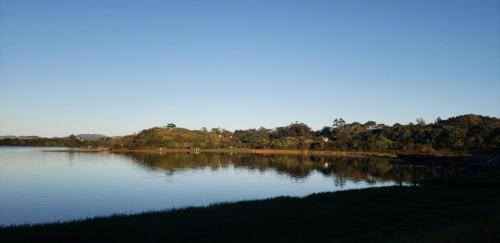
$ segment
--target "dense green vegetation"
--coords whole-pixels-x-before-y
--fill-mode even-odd
[[[235,145],[254,148],[275,148],[280,149],[285,148],[331,150],[364,151],[384,151],[433,152],[437,150],[446,151],[495,152],[500,150],[500,119],[486,117],[474,115],[465,115],[444,120],[438,119],[435,123],[427,124],[420,118],[417,124],[387,126],[382,124],[377,124],[372,121],[361,124],[356,122],[347,124],[341,119],[336,119],[332,126],[326,127],[318,131],[313,131],[306,125],[302,123],[294,123],[285,127],[281,127],[271,130],[262,128],[258,130],[243,130],[235,131],[234,135]]]
[[[9,242],[432,242],[436,243],[447,242],[500,242],[500,236],[500,186],[497,170],[484,170],[475,173],[464,173],[459,182],[455,181],[447,187],[438,184],[419,187],[390,187],[315,194],[304,198],[282,197],[264,200],[217,204],[209,207],[180,209],[166,212],[155,212],[124,216],[116,216],[57,224],[11,227],[0,229],[0,241]],[[481,178],[472,183],[470,178]]]
[[[265,128],[229,131],[220,128],[193,130],[178,127],[174,124],[144,130],[136,134],[113,139],[109,138],[91,142],[77,139],[71,137],[63,139],[32,139],[28,140],[16,139],[8,139],[0,140],[0,145],[45,146],[103,146],[118,149],[146,149],[162,147],[179,149],[190,148],[233,148],[278,149],[323,150],[350,151],[370,151],[387,152],[426,153],[430,154],[439,153],[500,153],[500,119],[476,115],[464,115],[443,120],[438,118],[435,122],[427,124],[421,119],[417,119],[417,123],[405,125],[397,124],[389,126],[370,121],[363,124],[356,122],[347,124],[343,119],[334,119],[333,124],[316,132],[304,123],[295,122],[287,126],[270,129]]]

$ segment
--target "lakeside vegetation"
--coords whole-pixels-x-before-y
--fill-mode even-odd
[[[500,197],[498,171],[492,170],[464,173],[459,181],[453,181],[448,188],[438,183],[420,187],[388,187],[315,194],[303,198],[287,197],[280,197],[272,199],[217,204],[206,207],[189,208],[160,212],[153,212],[131,215],[121,215],[70,222],[29,226],[19,226],[0,228],[0,239],[9,242],[212,242],[430,242],[436,243],[453,242],[500,242]]]
[[[156,127],[144,130],[136,134],[114,138],[104,138],[94,141],[88,141],[72,135],[66,138],[12,139],[0,139],[0,145],[23,146],[103,147],[116,150],[134,150],[163,148],[174,149],[189,149],[194,148],[209,149],[232,148],[288,150],[335,151],[366,152],[399,153],[442,154],[462,154],[466,153],[483,154],[500,154],[500,119],[472,114],[454,117],[444,120],[438,118],[435,122],[427,123],[419,118],[416,122],[405,125],[397,124],[390,126],[370,121],[363,124],[357,122],[347,123],[342,119],[335,119],[332,125],[319,130],[315,131],[304,123],[296,122],[289,125],[272,129],[264,128],[230,131],[220,128],[193,130],[178,127],[174,124],[169,124],[163,127]]]

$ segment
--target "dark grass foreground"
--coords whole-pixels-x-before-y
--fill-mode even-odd
[[[265,200],[221,204],[203,208],[190,208],[165,212],[146,213],[128,216],[115,216],[58,224],[14,227],[0,229],[0,242],[7,242],[484,242],[500,242],[500,188],[498,183],[442,186],[402,187],[389,187],[316,194],[303,198],[283,197]]]

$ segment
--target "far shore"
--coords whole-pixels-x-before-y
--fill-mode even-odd
[[[343,151],[309,150],[297,150],[263,149],[237,148],[201,148],[196,150],[190,149],[186,149],[168,148],[160,150],[156,148],[123,149],[123,148],[118,149],[106,147],[90,148],[86,147],[74,148],[74,149],[83,152],[120,152],[125,153],[129,152],[152,153],[166,154],[167,153],[237,153],[279,155],[296,155],[319,156],[353,157],[381,157],[396,158],[400,156],[424,156],[447,157],[461,157],[478,156],[477,154],[463,153],[440,152],[428,153],[422,153],[400,152],[396,151],[388,152],[358,151]]]
[[[160,150],[153,148],[129,149],[116,149],[104,147],[96,148],[89,148],[81,147],[72,149],[83,152],[110,152],[127,153],[131,152],[146,153],[156,153],[160,154],[175,153],[225,153],[234,154],[238,153],[253,154],[266,154],[270,155],[274,154],[279,155],[292,155],[327,156],[350,157],[397,157],[398,154],[381,152],[370,152],[348,151],[328,151],[306,150],[289,150],[267,149],[258,149],[236,148],[214,148],[193,150],[191,149],[174,149],[176,148]]]

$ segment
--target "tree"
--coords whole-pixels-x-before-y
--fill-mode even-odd
[[[234,140],[237,144],[237,145],[241,147],[260,148],[264,148],[269,147],[269,139],[270,129],[267,129],[263,127],[259,128],[260,129],[236,130],[234,133]]]
[[[311,136],[313,133],[311,128],[305,124],[303,123],[298,122],[294,122],[287,126],[283,127],[277,127],[271,134],[273,138],[277,138],[296,137],[301,137],[299,136],[307,137]]]
[[[176,126],[176,125],[172,123],[170,123],[166,125],[166,128],[170,128],[169,129],[177,127]]]
[[[344,119],[340,118],[336,119],[334,119],[333,126],[334,129],[340,130],[344,128],[346,123]]]
[[[332,127],[324,127],[319,131],[318,130],[317,135],[325,137],[330,139],[333,138]]]
[[[221,134],[222,132],[221,128],[213,128],[212,127],[211,132],[217,134]]]
[[[375,128],[377,124],[375,121],[368,121],[363,125],[366,129],[371,130]]]
[[[426,124],[425,120],[424,119],[420,117],[421,118],[417,118],[416,121],[419,126],[425,126]]]

